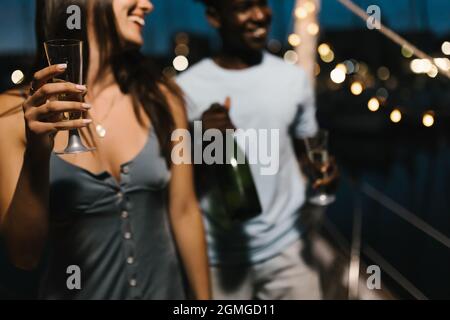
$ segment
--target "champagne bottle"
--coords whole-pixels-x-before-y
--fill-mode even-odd
[[[224,164],[215,166],[216,175],[224,205],[228,218],[232,222],[243,222],[259,215],[262,211],[262,209],[253,178],[247,159],[233,136],[228,136],[228,141],[232,141],[233,145],[233,152],[227,152],[224,149]],[[245,158],[245,161],[240,160]]]

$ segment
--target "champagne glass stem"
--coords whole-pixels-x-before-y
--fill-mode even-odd
[[[59,152],[54,152],[57,154],[73,154],[82,153],[90,151],[94,150],[93,149],[89,149],[84,146],[81,139],[78,129],[71,129],[73,130],[69,130],[69,135],[68,144],[66,148],[63,151]]]

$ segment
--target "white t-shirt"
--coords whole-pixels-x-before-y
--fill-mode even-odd
[[[261,215],[231,229],[222,228],[212,216],[211,200],[208,195],[200,199],[205,218],[210,261],[211,265],[257,263],[273,257],[299,238],[299,208],[303,205],[305,198],[305,185],[292,143],[292,135],[298,138],[314,135],[318,128],[315,116],[315,96],[306,73],[300,68],[286,63],[278,57],[265,53],[261,64],[242,70],[229,70],[221,68],[211,59],[205,59],[177,77],[177,82],[185,92],[190,120],[198,120],[204,112],[214,103],[224,103],[227,96],[231,98],[230,118],[237,129],[279,129],[279,171],[272,175],[262,175],[260,163],[250,166],[263,211]]]

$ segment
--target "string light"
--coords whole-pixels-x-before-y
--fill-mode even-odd
[[[23,72],[20,70],[16,70],[12,73],[11,78],[12,82],[17,85],[17,84],[21,84],[24,80],[25,77]]]
[[[330,63],[333,61],[334,61],[335,56],[329,45],[325,43],[323,43],[319,45],[317,50],[320,56],[321,60],[325,62],[326,63]]]
[[[390,116],[390,120],[394,123],[399,123],[402,119],[402,114],[399,109],[395,109],[391,112]]]
[[[364,89],[362,83],[358,81],[354,81],[356,82],[353,82],[350,89],[351,89],[351,93],[356,96],[360,95],[362,93]]]
[[[314,35],[313,36],[318,34],[319,32],[319,28],[318,24],[314,23],[310,23],[310,25],[309,23],[307,27],[307,31],[310,35]]]
[[[432,71],[433,67],[433,65],[431,61],[427,59],[415,59],[411,61],[410,66],[411,69],[414,73],[418,74],[423,73],[428,73]]]
[[[323,43],[318,46],[318,52],[320,56],[324,56],[328,55],[331,51],[331,49],[329,45],[325,43]]]
[[[425,127],[429,127],[433,126],[435,122],[434,113],[431,111],[429,111],[425,113],[422,118],[422,122]]]
[[[298,61],[298,55],[295,51],[291,50],[288,50],[284,55],[284,61],[290,64],[296,64]]]
[[[450,55],[450,43],[449,41],[445,41],[442,45],[442,52],[446,55]]]
[[[308,15],[308,14],[307,10],[303,7],[300,7],[296,8],[295,12],[295,16],[299,19],[305,19]]]
[[[347,74],[347,70],[348,72],[346,65],[342,63],[341,63],[337,65],[336,68],[337,69],[338,69],[345,73],[346,74]]]
[[[341,68],[336,67],[335,69],[331,71],[330,76],[331,80],[335,83],[338,84],[343,83],[346,79],[346,72]]]
[[[368,103],[368,109],[373,112],[375,112],[379,110],[380,104],[379,100],[376,98],[374,97],[370,99]]]
[[[307,2],[303,5],[305,9],[308,13],[314,13],[316,9],[316,5],[313,2],[309,1]]]
[[[408,46],[407,45],[403,45],[401,51],[402,55],[406,58],[410,58],[414,55],[414,51]]]
[[[441,69],[446,71],[450,71],[450,59],[446,58],[435,58],[434,61],[437,67]]]
[[[330,63],[334,61],[335,57],[334,53],[335,52],[331,51],[330,52],[328,55],[324,56],[320,56],[321,60],[325,62],[326,63]]]
[[[173,60],[173,66],[175,69],[176,70],[180,72],[184,71],[189,67],[189,63],[188,59],[184,56],[180,56],[182,55],[178,56]]]
[[[301,41],[301,39],[299,35],[294,33],[290,35],[289,34],[288,40],[289,44],[294,47],[296,47],[300,45]]]
[[[440,72],[450,78],[450,59],[446,58],[433,58],[412,44],[407,41],[387,27],[382,25],[381,33],[394,42],[401,46],[401,53],[406,59],[415,56],[419,58],[411,61],[410,66],[413,73],[420,74],[425,74],[434,79]],[[371,74],[368,74],[368,67],[364,63],[358,64],[358,70],[353,70],[347,60],[342,64],[337,65],[330,74],[331,81],[327,85],[332,88],[340,88],[332,83],[338,84],[344,82],[346,78],[346,74],[358,73],[359,76],[366,77],[364,81],[367,86],[372,87],[375,79]],[[369,110],[374,112],[380,109],[380,104],[387,100],[389,93],[384,87],[377,90],[378,97],[373,97],[368,102],[368,106]],[[391,77],[391,71],[385,66],[378,68],[377,75],[380,80],[386,81],[385,85],[392,90],[399,84],[395,77]],[[368,14],[351,0],[336,0],[365,21],[367,20]],[[330,62],[334,60],[334,53],[327,44],[321,44],[317,49],[321,59],[325,62]],[[422,116],[422,124],[426,127],[432,127],[435,123],[435,115],[433,111],[427,111]],[[389,114],[390,120],[394,123],[398,123],[402,121],[404,116],[399,108],[395,108]],[[364,89],[363,85],[360,81],[356,81],[351,84],[350,89],[353,95],[360,95]],[[444,55],[450,55],[450,41],[445,41],[442,45],[441,49]],[[308,24],[307,31],[311,34],[308,29]],[[316,34],[320,31],[318,29]]]
[[[438,68],[434,65],[432,65],[430,71],[426,73],[428,74],[427,75],[431,78],[436,78],[439,73]]]

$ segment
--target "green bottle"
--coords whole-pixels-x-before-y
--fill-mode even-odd
[[[231,223],[242,222],[253,218],[261,214],[262,209],[251,171],[246,157],[233,136],[228,136],[228,141],[232,141],[234,152],[227,152],[224,149],[224,160],[223,164],[215,164],[216,182],[219,186],[220,191],[227,217]]]

